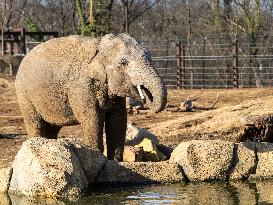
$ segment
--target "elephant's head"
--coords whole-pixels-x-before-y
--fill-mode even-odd
[[[100,39],[96,55],[92,61],[96,63],[96,69],[100,69],[101,75],[105,74],[104,79],[108,86],[108,92],[110,96],[119,96],[124,97],[128,96],[140,99],[144,102],[146,102],[149,108],[155,112],[159,112],[163,110],[166,104],[167,98],[167,93],[166,88],[162,80],[152,65],[149,52],[145,49],[133,38],[126,34],[121,34],[116,36],[112,34],[108,34]]]

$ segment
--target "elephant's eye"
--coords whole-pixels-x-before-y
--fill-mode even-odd
[[[120,64],[121,65],[125,66],[128,65],[128,61],[125,59],[121,59]]]

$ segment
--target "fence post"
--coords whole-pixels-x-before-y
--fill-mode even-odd
[[[21,52],[22,54],[26,54],[26,43],[25,32],[25,28],[21,28],[20,30],[21,34],[21,40],[20,38],[21,42]]]
[[[5,44],[4,39],[5,41],[4,34],[4,30],[2,27],[1,34],[1,43],[2,55],[6,54],[5,53]]]
[[[180,89],[182,88],[182,77],[181,79],[182,75],[181,76],[182,72],[182,50],[181,41],[179,41],[176,45],[176,51],[177,67],[177,88]]]
[[[233,39],[232,42],[232,61],[233,77],[233,87],[235,88],[239,88],[239,82],[238,65],[238,41],[237,34],[236,34]]]
[[[206,42],[207,38],[206,35],[203,39],[203,52],[202,56],[203,54],[202,61],[202,85],[203,83],[202,88],[205,88],[205,66],[206,66],[205,62],[204,57],[206,54]]]
[[[185,58],[186,54],[185,45],[183,45],[185,44],[181,45],[181,51],[182,49],[181,56],[181,76],[182,84],[182,88],[185,88],[186,82],[185,82],[186,66],[186,60]]]

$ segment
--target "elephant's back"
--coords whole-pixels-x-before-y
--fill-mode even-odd
[[[96,53],[97,43],[98,45],[98,39],[94,38],[89,38],[75,35],[71,36],[52,39],[38,45],[31,50],[26,56],[23,60],[19,68],[20,72],[38,72],[44,69],[54,70],[58,71],[61,69],[72,69],[72,65],[78,67],[86,63],[90,62],[89,56],[94,56],[94,53]]]
[[[86,49],[84,45],[94,45],[96,39],[92,39],[76,36],[70,36],[50,40],[37,46],[27,54],[20,65],[16,78],[16,85],[17,95],[22,95],[23,92],[28,99],[35,107],[38,112],[49,122],[54,122],[52,118],[59,119],[57,123],[60,124],[65,121],[66,118],[70,118],[72,114],[68,102],[68,98],[67,94],[70,84],[74,82],[79,74],[82,66],[84,66],[86,60],[80,60],[86,56],[86,52],[92,52],[92,49]]]
[[[60,81],[61,84],[74,79],[78,75],[80,71],[86,64],[90,62],[90,56],[92,57],[95,55],[98,42],[98,39],[94,38],[89,38],[75,35],[73,36],[64,37],[52,39],[37,46],[32,49],[25,57],[21,63],[16,77],[16,81],[27,81],[27,84],[35,87],[36,83],[40,85],[38,86],[49,84],[53,81]]]

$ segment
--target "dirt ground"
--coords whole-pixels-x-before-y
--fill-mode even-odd
[[[218,93],[220,94],[219,102],[215,105],[216,109],[209,111],[181,112],[175,112],[165,111],[155,114],[148,110],[144,110],[137,114],[128,115],[128,122],[137,124],[137,126],[146,128],[158,136],[161,143],[166,144],[171,144],[175,145],[182,141],[194,139],[222,139],[234,141],[234,134],[239,132],[242,124],[240,118],[249,114],[268,114],[273,113],[273,88],[262,88],[258,89],[228,89],[184,90],[168,90],[168,100],[169,104],[175,105],[179,106],[181,102],[185,100],[189,97],[198,97],[196,104],[203,106],[213,104]],[[26,140],[26,133],[23,121],[17,101],[15,92],[14,79],[10,78],[0,78],[0,149],[0,168],[10,165],[22,142]],[[80,137],[82,132],[79,126],[64,127],[60,133],[60,137]]]

